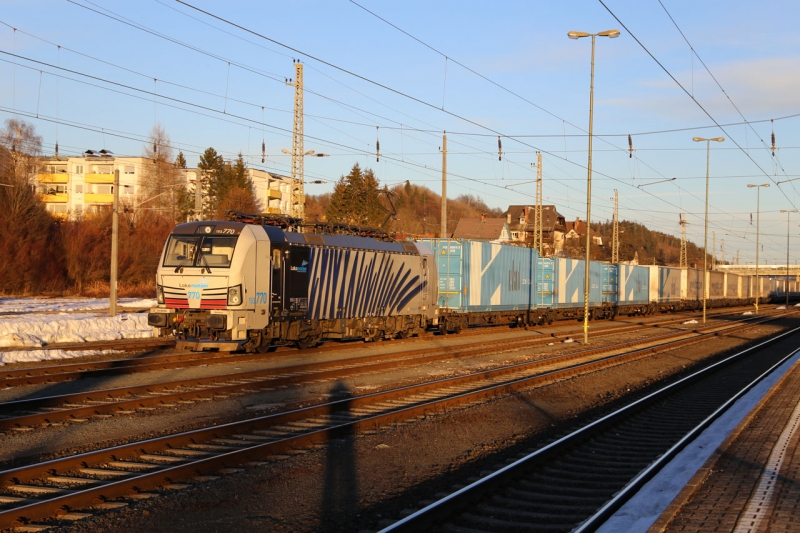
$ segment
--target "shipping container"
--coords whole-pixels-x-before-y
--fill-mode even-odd
[[[553,307],[554,303],[555,277],[555,265],[553,259],[538,257],[536,272],[537,285],[535,297],[535,307]]]
[[[619,289],[618,278],[619,266],[614,264],[601,263],[601,297],[603,302],[610,302],[614,303],[618,301],[619,297]]]
[[[650,268],[643,266],[623,264],[619,264],[619,301],[620,305],[627,304],[645,304],[650,302],[649,292],[650,286]]]
[[[660,303],[673,302],[680,301],[682,293],[682,278],[684,269],[673,267],[658,266],[657,291],[657,298]]]
[[[733,273],[725,272],[725,298],[731,299],[735,299],[742,298],[741,294],[741,276]]]
[[[557,258],[555,262],[556,268],[556,290],[554,296],[554,302],[557,307],[580,307],[584,305],[585,270],[585,261],[579,259]],[[602,301],[601,284],[601,262],[591,261],[589,301],[590,306],[600,305]]]
[[[535,249],[490,242],[459,239],[426,239],[422,241],[430,246],[436,256],[439,280],[439,306],[452,311],[467,312],[522,310],[534,307],[534,289],[535,271],[538,254]]]
[[[711,300],[722,300],[725,296],[725,273],[720,271],[709,271],[707,273],[708,291],[707,298]],[[701,294],[701,300],[702,298],[702,292]]]
[[[691,300],[698,301],[703,299],[703,278],[701,270],[690,268],[685,268],[681,274],[681,300]]]

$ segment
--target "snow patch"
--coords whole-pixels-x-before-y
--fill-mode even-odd
[[[776,310],[785,310],[786,308],[786,306],[780,306],[776,307]]]
[[[88,313],[60,312],[56,314],[46,314],[30,313],[3,316],[0,322],[0,347],[8,348],[45,346],[56,343],[76,343],[153,337],[153,330],[147,323],[147,313],[122,314],[112,317]],[[68,358],[99,353],[97,350],[91,351],[35,350],[37,351],[8,351],[0,352],[0,364],[23,361],[33,361]]]
[[[12,299],[0,299],[0,313],[13,313],[58,312],[91,311],[108,309],[111,301],[107,298],[24,298]],[[155,307],[158,302],[154,299],[128,298],[121,298],[117,300],[117,306],[125,308],[146,308]]]
[[[691,320],[689,320],[682,323],[683,325],[692,324],[697,324],[698,322],[697,320],[693,319]]]
[[[744,315],[751,315],[755,314],[751,311],[747,311],[742,314]]]
[[[11,363],[28,362],[35,362],[49,360],[60,360],[93,355],[109,354],[119,352],[119,350],[81,350],[67,351],[55,349],[46,349],[42,350],[10,351],[0,352],[0,366]]]

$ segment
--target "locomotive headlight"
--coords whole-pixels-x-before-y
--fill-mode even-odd
[[[240,305],[242,302],[242,297],[241,284],[233,287],[229,287],[228,292],[228,296],[227,301],[228,305]]]
[[[157,303],[162,304],[164,304],[165,301],[164,296],[163,286],[157,284]]]

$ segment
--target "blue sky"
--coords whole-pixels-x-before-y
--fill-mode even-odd
[[[439,189],[441,132],[448,131],[448,197],[472,193],[494,208],[533,201],[535,151],[543,152],[544,198],[569,219],[585,218],[590,39],[569,40],[569,30],[593,32],[616,28],[623,32],[618,39],[598,38],[595,61],[593,220],[611,219],[614,188],[620,192],[620,216],[678,236],[680,211],[687,213],[689,239],[702,244],[706,146],[691,137],[727,137],[711,150],[710,225],[729,260],[739,251],[742,263],[754,261],[756,194],[747,183],[771,183],[761,194],[761,263],[785,262],[787,219],[779,210],[800,208],[800,182],[775,183],[800,176],[798,125],[800,108],[800,34],[783,31],[800,23],[800,10],[793,2],[689,1],[663,0],[584,2],[387,2],[359,0],[360,4],[438,51],[431,50],[347,0],[303,1],[186,0],[191,4],[297,50],[291,50],[220,21],[173,0],[4,0],[0,23],[0,120],[19,112],[43,136],[45,153],[52,153],[57,139],[62,154],[106,147],[119,155],[138,155],[155,120],[161,123],[192,165],[208,145],[230,158],[242,151],[251,166],[287,174],[290,158],[280,152],[291,144],[293,90],[282,81],[294,75],[293,57],[305,64],[305,148],[332,155],[306,160],[306,178],[329,182],[306,187],[309,193],[324,192],[356,162],[374,169],[382,183],[412,182]],[[792,263],[800,261],[800,215],[791,215]],[[774,158],[766,147],[774,127],[778,149]],[[375,138],[380,138],[382,160],[375,162]],[[498,162],[497,134],[502,134],[503,160]],[[494,85],[453,62],[457,61],[498,84]],[[629,159],[627,134],[633,135],[634,157]],[[674,181],[642,187],[637,185],[676,177]],[[261,164],[262,138],[269,158]],[[139,30],[107,16],[139,24]]]

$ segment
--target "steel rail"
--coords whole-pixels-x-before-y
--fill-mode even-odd
[[[425,349],[366,358],[362,357],[345,360],[323,362],[176,381],[35,398],[0,403],[0,426],[0,430],[28,429],[34,425],[46,425],[64,421],[85,421],[87,417],[120,414],[131,414],[132,410],[160,407],[173,407],[178,403],[192,402],[216,397],[250,392],[323,379],[329,380],[356,374],[370,373],[435,362],[446,359],[472,357],[502,351],[518,350],[547,343],[553,339],[519,339],[505,343],[475,343],[443,352],[441,348]],[[533,369],[618,350],[717,329],[723,325],[717,324],[691,330],[684,330],[622,343],[594,348],[499,368],[495,372],[512,372],[521,369]],[[39,412],[20,414],[15,413],[35,410]],[[87,405],[73,405],[83,401]]]
[[[324,442],[330,437],[346,435],[438,411],[447,407],[468,404],[505,395],[517,390],[556,381],[633,360],[658,350],[685,344],[686,339],[665,346],[645,348],[527,377],[517,377],[497,383],[484,383],[499,374],[496,370],[482,373],[482,380],[473,375],[447,379],[345,399],[266,416],[103,449],[0,472],[0,486],[23,493],[46,485],[24,485],[42,477],[92,486],[45,499],[21,498],[18,507],[0,511],[0,527],[8,527],[44,518],[99,502],[130,495],[132,491],[147,490],[225,468]],[[80,478],[69,475],[75,470],[86,475],[95,475],[102,469],[112,477],[124,476],[124,480],[105,482],[97,478]],[[713,332],[689,339],[695,342],[713,337]],[[145,472],[128,471],[137,465],[151,471]],[[729,327],[727,331],[737,331],[753,324]],[[296,431],[283,439],[280,435]]]
[[[0,370],[0,387],[10,387],[75,380],[95,376],[124,375],[147,371],[163,370],[208,364],[221,364],[259,360],[263,360],[268,357],[263,354],[243,354],[221,355],[216,352],[193,352],[189,354],[160,355],[104,361],[78,363],[8,370]],[[683,322],[683,318],[650,323],[646,322],[639,322],[635,325],[605,326],[595,335],[608,335],[616,332],[623,333],[642,327],[662,327]],[[326,351],[342,350],[342,345],[328,347],[324,346],[313,349],[291,351],[291,355],[316,354]],[[559,332],[558,335],[577,335],[581,330]],[[414,339],[397,340],[391,344],[418,342]],[[728,316],[730,312],[722,312],[716,316]],[[360,344],[358,348],[366,348],[369,344]]]
[[[626,405],[576,430],[492,473],[413,513],[382,529],[379,533],[400,533],[423,530],[443,521],[503,487],[522,474],[525,469],[532,467],[579,441],[587,439],[593,431],[606,426],[640,408],[666,396],[688,383],[698,379],[713,371],[791,335],[800,332],[800,328],[794,328],[707,366]],[[619,492],[573,531],[589,531],[597,527],[627,500],[637,490],[681,450],[688,442],[702,431],[739,397],[754,386],[779,365],[798,351],[794,350],[749,383],[699,424],[694,427],[661,457],[646,467]]]

